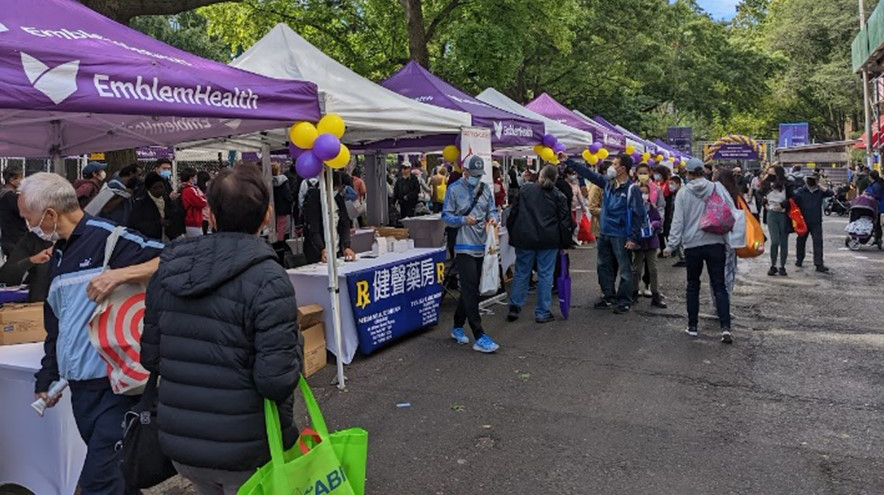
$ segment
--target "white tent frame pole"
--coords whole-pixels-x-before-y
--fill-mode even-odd
[[[261,160],[263,176],[269,190],[269,203],[270,207],[273,212],[271,216],[271,221],[267,228],[268,238],[272,244],[277,239],[276,228],[276,223],[275,219],[276,215],[273,191],[273,180],[271,166],[270,146],[267,142],[261,145]]]
[[[64,161],[61,155],[62,141],[61,121],[57,120],[50,121],[51,131],[51,145],[50,147],[51,153],[50,157],[52,165],[53,172],[64,177],[66,176],[65,171]]]
[[[346,388],[346,379],[344,372],[341,319],[340,294],[337,267],[337,236],[334,209],[333,172],[330,167],[324,166],[320,179],[320,190],[324,222],[324,232],[329,283],[329,295],[331,304],[336,345],[337,369],[336,381],[338,388],[342,390]],[[347,213],[344,211],[339,211],[339,216]]]

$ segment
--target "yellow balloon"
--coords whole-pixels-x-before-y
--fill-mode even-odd
[[[585,161],[589,162],[592,155],[588,150],[584,150],[581,155]]]
[[[346,146],[342,144],[338,156],[331,160],[325,162],[328,166],[334,169],[342,168],[348,165],[350,161],[351,157],[350,151]]]
[[[540,156],[544,161],[549,162],[553,162],[556,158],[554,150],[548,147],[544,147],[541,151]]]
[[[635,150],[634,146],[627,146],[625,151],[627,155],[631,155],[635,153]]]
[[[651,156],[650,153],[646,152],[641,155],[642,161],[642,163],[645,163],[650,160]]]
[[[443,157],[447,162],[452,163],[456,163],[460,155],[460,152],[456,146],[452,145],[447,145],[443,150]]]
[[[662,154],[658,154],[655,161],[658,162],[662,162],[664,160],[664,156]]]
[[[670,162],[675,162],[675,158],[674,156],[670,156],[669,159]]]
[[[548,163],[550,163],[554,165],[558,165],[560,162],[561,161],[557,158],[554,158],[553,160]]]
[[[342,138],[345,132],[345,125],[344,120],[339,116],[334,114],[330,114],[323,117],[318,123],[317,128],[319,134],[334,134],[338,139]]]
[[[600,159],[603,160],[607,159],[609,155],[609,151],[608,150],[603,148],[597,154]]]
[[[599,157],[596,155],[590,155],[587,161],[590,165],[597,165],[599,161]]]
[[[313,145],[319,134],[315,126],[308,122],[299,122],[292,127],[289,134],[290,141],[297,147],[301,149],[312,149]]]
[[[544,147],[542,146],[544,145],[537,145],[533,147],[533,150],[535,154],[540,155]]]

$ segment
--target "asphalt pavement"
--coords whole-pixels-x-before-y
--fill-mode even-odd
[[[790,236],[789,277],[768,277],[769,256],[740,261],[733,303],[735,344],[721,345],[704,276],[699,339],[685,335],[684,268],[672,268],[672,260],[661,260],[661,285],[670,309],[657,310],[644,298],[627,316],[591,309],[599,296],[593,247],[571,252],[574,300],[570,319],[537,326],[533,319],[533,293],[518,323],[506,323],[504,305],[482,319],[489,333],[502,347],[496,355],[482,355],[449,339],[454,304],[446,299],[441,324],[370,356],[358,358],[345,370],[349,380],[346,392],[333,387],[334,365],[309,378],[332,430],[360,426],[370,431],[367,494],[588,494],[659,493],[884,494],[884,253],[873,247],[854,252],[844,249],[845,218],[826,218],[825,257],[833,273],[825,275],[814,272],[811,252],[804,268],[794,267],[795,236]],[[193,493],[187,482],[177,478],[147,493]]]

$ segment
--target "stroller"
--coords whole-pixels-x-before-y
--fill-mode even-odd
[[[824,212],[826,216],[830,216],[833,212],[843,217],[849,213],[850,205],[849,201],[847,199],[847,194],[849,190],[849,186],[845,185],[836,189],[836,195],[830,198],[825,207]]]
[[[878,211],[878,205],[876,199],[863,195],[858,197],[852,202],[849,213],[849,222],[845,230],[848,234],[845,240],[845,246],[854,251],[859,250],[862,245],[866,245],[874,238],[873,244],[877,244],[879,250],[882,249],[882,242],[879,236],[877,239],[874,234],[880,229]]]

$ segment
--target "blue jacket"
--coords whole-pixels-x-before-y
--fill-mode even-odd
[[[627,238],[637,244],[640,240],[640,233],[642,225],[642,220],[645,216],[645,210],[640,191],[634,185],[632,181],[628,180],[622,184],[617,184],[616,180],[610,180],[606,177],[572,160],[568,160],[567,166],[575,170],[577,174],[604,190],[601,219],[600,233],[605,236]],[[630,209],[632,213],[631,232],[627,232],[627,213]],[[629,192],[630,188],[634,188],[630,198]],[[626,205],[629,199],[630,204]]]
[[[867,188],[864,192],[864,194],[874,198],[878,201],[878,210],[879,214],[884,213],[884,180],[878,180]]]
[[[476,193],[476,187],[482,187],[482,183],[474,188],[465,179],[461,178],[448,186],[442,213],[442,220],[448,225],[459,229],[457,235],[455,247],[455,254],[467,254],[478,257],[484,256],[486,236],[486,222],[492,219],[499,221],[498,213],[493,199],[492,188],[484,184],[483,193],[474,206],[470,211],[466,211],[470,206]],[[477,220],[476,225],[470,226],[465,224],[467,216],[471,216]]]
[[[116,226],[108,221],[85,214],[68,240],[58,241],[54,247],[50,271],[51,281],[47,301],[44,307],[44,324],[47,334],[44,346],[45,355],[41,363],[41,370],[35,374],[36,381],[35,392],[47,392],[51,383],[61,377],[72,382],[107,377],[107,368],[88,338],[88,325],[97,304],[87,298],[86,288],[89,282],[101,272],[103,263],[106,240]],[[158,256],[164,247],[162,243],[147,239],[137,232],[128,229],[120,236],[110,260],[109,268],[114,269],[143,263]]]

